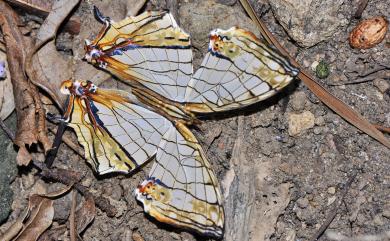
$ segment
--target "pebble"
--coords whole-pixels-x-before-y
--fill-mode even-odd
[[[305,197],[301,198],[300,197],[297,201],[297,205],[301,208],[303,208],[303,209],[308,207],[309,203],[309,200]]]
[[[296,111],[300,111],[304,109],[306,102],[306,98],[307,100],[306,94],[302,91],[298,91],[300,92],[295,93],[292,98],[291,101],[291,107]]]
[[[327,206],[332,205],[330,204],[334,203],[334,200],[335,202],[337,197],[335,196],[331,196],[333,197],[328,198]]]
[[[315,123],[317,126],[321,126],[325,125],[325,120],[323,116],[320,116],[315,119]]]
[[[328,193],[333,195],[334,194],[336,193],[336,188],[334,187],[329,187],[327,190]]]
[[[288,122],[288,131],[290,136],[296,136],[300,134],[305,130],[310,129],[315,126],[314,125],[315,116],[309,111],[302,112],[304,113],[298,114],[290,113],[288,117],[289,121]]]
[[[378,88],[378,89],[381,93],[385,93],[390,87],[390,86],[389,82],[383,79],[375,79],[373,82],[374,86]]]

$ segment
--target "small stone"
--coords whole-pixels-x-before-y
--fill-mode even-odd
[[[311,65],[312,66],[310,66],[312,71],[315,71],[317,66],[319,65],[319,62],[318,61],[314,61]]]
[[[291,101],[291,107],[296,111],[300,111],[304,109],[306,102],[307,98],[305,93],[302,91],[298,91],[300,92],[295,93],[292,98]]]
[[[381,214],[380,216],[379,214],[375,216],[373,220],[373,222],[376,226],[380,227],[378,226],[383,226],[385,223],[383,218]]]
[[[385,93],[390,87],[389,83],[387,83],[389,82],[383,79],[375,79],[373,82],[374,86],[378,88],[378,89],[381,93]]]
[[[289,127],[288,131],[290,136],[296,136],[300,134],[305,130],[310,129],[314,126],[314,121],[315,119],[313,114],[309,111],[306,111],[301,114],[290,114],[288,118],[289,120],[288,125],[289,123]]]
[[[82,180],[82,185],[86,187],[90,187],[92,184],[92,179],[88,177]]]
[[[315,127],[313,130],[313,133],[317,135],[321,134],[322,130],[323,129],[319,127]]]
[[[315,123],[317,126],[321,126],[325,125],[325,120],[323,116],[320,116],[315,119]]]
[[[382,216],[388,219],[390,219],[390,209],[387,209],[383,211]]]
[[[304,208],[303,209],[308,207],[309,203],[309,200],[305,197],[304,198],[300,198],[297,200],[297,204],[300,208]]]
[[[284,231],[284,232],[281,238],[281,240],[291,241],[295,241],[296,239],[296,231],[294,229],[288,228]]]
[[[334,194],[336,193],[336,188],[334,187],[329,187],[327,190],[328,193],[333,195]]]
[[[333,197],[328,198],[327,206],[332,205],[330,204],[334,203],[334,200],[335,202],[337,197],[335,196],[331,196]]]

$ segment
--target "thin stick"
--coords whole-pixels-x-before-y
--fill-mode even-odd
[[[327,217],[325,221],[322,225],[316,232],[309,240],[310,241],[315,241],[319,239],[323,234],[332,222],[337,214],[341,204],[344,199],[357,175],[357,171],[354,171],[344,186],[342,191],[340,195],[337,200],[333,203],[331,210]]]
[[[57,168],[53,168],[49,169],[41,162],[33,161],[34,166],[41,171],[40,174],[41,176],[66,185],[71,185],[85,197],[88,198],[88,197],[92,198],[95,202],[96,206],[106,213],[110,217],[114,217],[118,212],[115,207],[111,205],[108,199],[102,196],[98,196],[90,191],[88,190],[90,189],[79,183],[82,177],[80,173],[73,171]]]
[[[12,142],[14,142],[15,138],[15,134],[7,127],[1,118],[0,119],[0,126],[1,128]]]
[[[360,19],[362,15],[362,14],[365,9],[367,5],[369,0],[362,0],[357,4],[359,4],[358,8],[354,15],[354,16],[356,19]]]
[[[70,240],[73,241],[77,241],[76,227],[75,220],[75,216],[77,201],[77,193],[74,189],[72,192],[72,202],[70,214],[69,218],[70,220]]]

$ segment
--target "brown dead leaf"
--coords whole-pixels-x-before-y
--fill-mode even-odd
[[[5,0],[11,5],[17,7],[24,10],[25,11],[38,16],[43,17],[47,17],[52,9],[53,1],[41,0]],[[77,17],[72,16],[69,20],[64,26],[64,30],[72,34],[78,34],[80,30],[80,19]]]
[[[96,211],[95,203],[93,198],[89,196],[87,196],[84,202],[81,207],[77,210],[76,215],[76,225],[77,233],[79,234],[83,232],[86,228],[94,219]]]
[[[39,237],[38,241],[55,241],[59,240],[59,237],[63,236],[67,230],[67,229],[66,225],[62,225],[60,226],[56,226],[58,227],[51,228],[45,232]]]
[[[253,9],[248,0],[239,0],[248,14],[254,23],[256,24],[262,35],[269,44],[274,46],[283,54],[288,57],[291,63],[296,67],[300,69],[300,72],[298,76],[304,83],[322,102],[339,115],[353,125],[362,131],[378,141],[390,149],[390,140],[385,137],[385,136],[360,114],[334,96],[326,89],[316,82],[313,76],[312,76],[299,65],[294,58],[290,56],[286,49],[284,49],[281,45],[273,36],[262,21],[257,17]]]
[[[0,51],[0,64],[2,63],[6,64],[4,66],[0,66],[0,68],[2,68],[5,73],[4,79],[0,79],[0,116],[1,120],[5,120],[13,111],[15,108],[14,97],[12,88],[11,77],[8,67],[8,64],[6,59],[6,55],[4,52]]]
[[[18,218],[16,221],[6,233],[0,239],[1,240],[29,241],[33,241],[37,240],[40,235],[51,225],[54,214],[53,200],[48,199],[38,195],[32,195],[29,200],[29,205],[25,214]],[[18,233],[14,234],[16,230]]]
[[[17,241],[36,241],[39,237],[47,228],[51,226],[54,215],[53,199],[61,196],[70,190],[72,186],[68,186],[52,193],[44,194],[34,194],[30,196],[29,201],[28,207],[26,210],[6,232],[0,238],[1,241],[6,241],[10,240]]]
[[[18,157],[18,165],[25,165],[29,163],[31,159],[26,148],[32,144],[38,142],[38,130],[36,118],[36,109],[41,104],[34,99],[34,95],[37,91],[36,87],[28,82],[24,75],[23,66],[27,50],[31,48],[32,44],[30,39],[23,36],[19,30],[20,22],[19,17],[4,1],[0,1],[0,24],[4,37],[7,53],[7,60],[12,82],[15,99],[15,106],[18,120],[17,123],[17,130],[14,143],[20,147]]]
[[[81,0],[63,0],[61,1],[55,1],[52,7],[52,10],[41,27],[38,33],[35,47],[29,54],[26,60],[26,72],[31,80],[35,84],[47,92],[52,98],[58,106],[60,108],[62,108],[66,97],[60,93],[60,85],[63,80],[71,78],[71,59],[67,59],[56,50],[55,43],[55,37],[60,26],[65,19],[79,2]]]

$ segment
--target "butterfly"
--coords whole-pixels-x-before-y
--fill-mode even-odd
[[[131,87],[131,92],[100,88],[89,81],[63,81],[60,92],[69,95],[68,105],[62,120],[75,130],[78,140],[85,150],[85,157],[99,175],[113,172],[132,173],[153,158],[154,163],[148,176],[135,191],[135,196],[143,205],[145,212],[159,221],[197,232],[203,235],[219,238],[223,236],[224,222],[224,213],[218,181],[200,144],[188,127],[200,122],[197,117],[201,115],[237,109],[263,100],[273,95],[291,82],[298,72],[284,57],[271,47],[265,44],[249,31],[236,27],[227,30],[217,29],[210,33],[208,50],[199,68],[193,73],[191,41],[190,36],[178,26],[172,15],[165,11],[147,11],[135,17],[128,17],[119,22],[115,22],[103,16],[96,7],[94,11],[96,17],[104,26],[93,41],[86,40],[85,51],[85,59],[92,64],[115,75]]]

